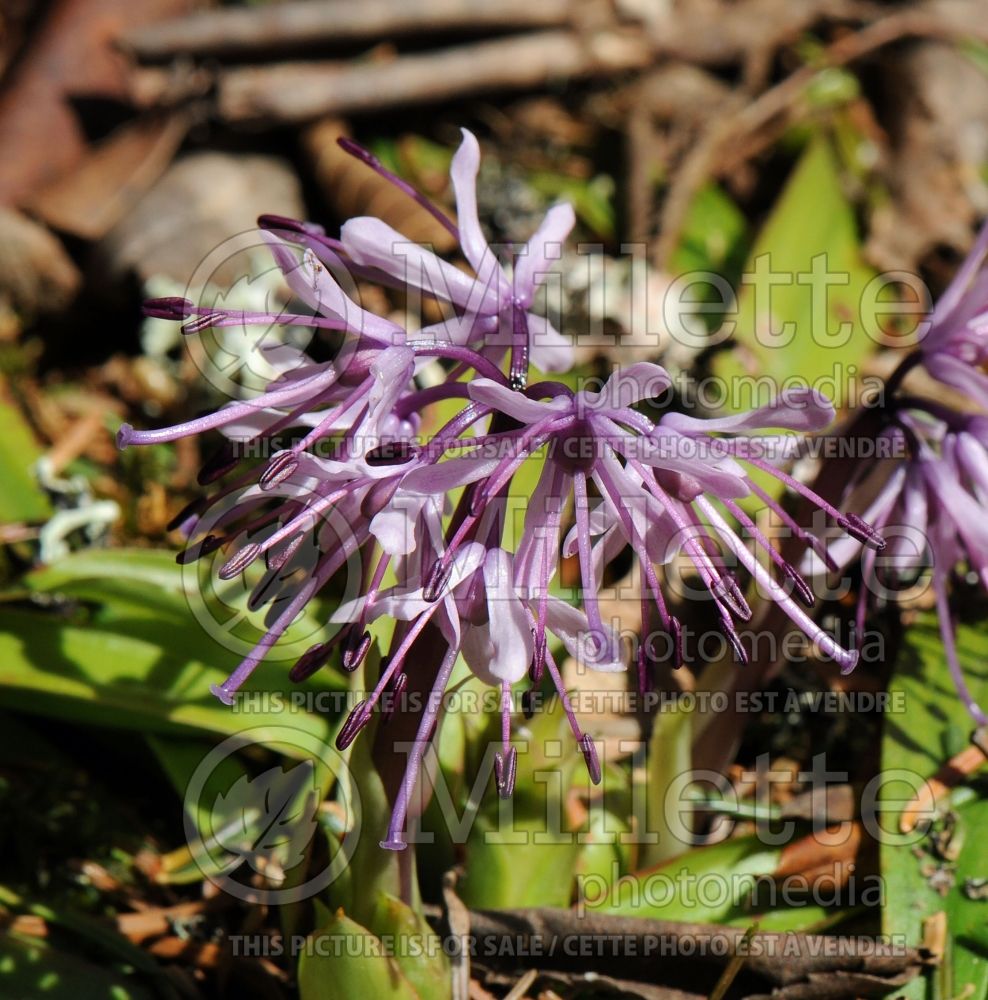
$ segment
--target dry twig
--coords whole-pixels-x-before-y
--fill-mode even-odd
[[[535,32],[378,61],[356,63],[334,62],[294,62],[229,69],[218,73],[216,83],[219,116],[231,122],[263,121],[276,123],[309,121],[323,116],[359,113],[466,97],[494,90],[519,90],[542,86],[551,80],[609,75],[642,68],[652,60],[650,45],[639,33],[614,29],[584,36],[569,30]],[[167,69],[143,68],[132,73],[131,96],[140,105],[156,105],[174,98],[174,77]]]
[[[668,261],[679,240],[689,207],[694,196],[709,178],[728,172],[738,161],[727,153],[729,146],[737,148],[744,138],[789,113],[822,69],[843,67],[870,54],[883,47],[906,38],[932,38],[956,41],[974,37],[988,41],[988,27],[963,16],[955,6],[926,7],[897,12],[868,25],[855,33],[839,39],[827,48],[818,62],[801,68],[739,110],[734,109],[713,121],[701,139],[686,158],[672,183],[664,206],[655,256],[659,266]]]
[[[206,10],[125,33],[120,43],[144,60],[161,60],[176,56],[240,55],[322,45],[461,30],[473,32],[560,27],[569,23],[573,13],[572,0],[542,0],[538,4],[523,0],[433,0],[413,5],[404,0],[365,0],[357,5],[345,0],[322,2],[304,1],[253,7]]]

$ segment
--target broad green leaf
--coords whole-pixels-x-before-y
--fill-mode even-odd
[[[406,978],[420,996],[432,1000],[446,1000],[451,994],[451,980],[449,963],[440,940],[422,915],[397,898],[384,893],[379,893],[368,923],[369,930],[384,941],[395,941],[396,947],[395,960]]]
[[[655,867],[683,853],[688,847],[676,833],[689,823],[688,808],[682,804],[682,794],[676,794],[674,787],[683,777],[691,773],[692,745],[694,732],[693,713],[675,704],[668,704],[656,715],[648,749],[647,787],[644,792],[647,808],[648,833],[658,836],[654,843],[642,843],[640,861],[641,867]],[[675,816],[670,816],[670,809],[675,810]]]
[[[0,494],[0,524],[25,521],[41,521],[52,515],[51,507],[32,470],[33,465],[41,457],[42,452],[20,409],[6,398],[6,387],[0,379],[0,426],[3,430],[0,436],[0,480],[4,484]]]
[[[578,885],[586,885],[590,879],[599,884],[610,886],[628,870],[629,865],[630,845],[623,843],[621,837],[630,834],[630,826],[624,818],[603,808],[599,802],[591,805],[589,822],[581,838],[582,847],[576,865]]]
[[[847,384],[876,345],[859,318],[863,292],[875,274],[862,259],[853,208],[842,190],[839,165],[829,139],[820,133],[809,143],[759,234],[744,270],[744,284],[740,291],[735,336],[738,346],[717,356],[716,373],[729,380],[725,409],[743,410],[767,401],[758,395],[770,384],[779,388],[787,380],[798,379],[824,390],[839,407],[845,399]],[[734,382],[738,376],[750,376],[748,382]]]
[[[221,704],[210,692],[210,685],[222,683],[251,646],[211,627],[207,609],[186,592],[188,581],[170,553],[142,550],[81,551],[50,567],[29,573],[21,583],[34,593],[59,595],[85,603],[70,617],[5,607],[0,610],[0,703],[32,712],[159,733],[199,730],[227,736],[245,729],[287,724],[325,740],[344,707],[342,678],[335,671],[322,670],[298,688],[288,681],[285,651],[278,645],[244,685],[245,699],[233,708]],[[303,632],[294,640],[294,652],[326,635],[314,611],[308,609],[295,625]]]
[[[121,1000],[144,998],[152,995],[129,977],[124,978],[104,966],[107,962],[122,970],[139,972],[157,985],[154,995],[170,998],[175,996],[174,990],[165,980],[161,969],[152,957],[99,919],[67,909],[55,908],[25,899],[5,886],[0,886],[0,905],[13,911],[31,914],[60,930],[89,954],[98,953],[103,957],[104,967],[91,965],[70,951],[48,947],[47,943],[24,935],[8,934],[0,939],[0,996],[80,996]],[[78,989],[82,982],[88,983],[94,991],[78,993]]]
[[[210,692],[210,685],[221,683],[238,660],[229,653],[203,643],[188,619],[133,619],[106,627],[71,624],[47,613],[0,608],[0,705],[57,718],[163,733],[199,730],[227,736],[251,728],[260,739],[266,727],[290,726],[324,740],[328,739],[333,719],[313,711],[289,709],[291,695],[284,665],[261,663],[252,679],[252,688],[270,694],[250,711],[236,711],[220,703]]]
[[[956,865],[955,884],[942,896],[931,887],[928,876],[938,863],[929,837],[916,836],[917,845],[885,842],[881,845],[881,872],[885,882],[887,898],[883,913],[883,933],[904,936],[907,944],[915,946],[922,942],[924,920],[941,911],[946,913],[951,955],[940,975],[952,982],[949,996],[988,996],[988,911],[984,902],[967,899],[962,889],[967,878],[988,878],[988,839],[982,833],[988,826],[988,800],[980,796],[969,797],[954,807],[962,846]],[[951,755],[957,732],[968,733],[974,726],[950,679],[935,615],[925,612],[908,629],[890,686],[893,704],[899,699],[905,711],[886,714],[881,763],[888,782],[883,785],[883,803],[890,813],[880,820],[883,829],[898,832],[898,818],[904,803],[915,793],[908,783],[890,780],[894,771],[905,772],[922,780],[933,776]],[[988,699],[988,632],[983,624],[957,626],[957,646],[971,692],[984,705]],[[925,979],[914,980],[901,993],[912,1000],[935,1000],[936,988]],[[973,992],[963,992],[970,983]]]
[[[184,801],[189,783],[194,773],[214,745],[208,741],[190,738],[180,738],[150,734],[147,738],[147,743],[162,767],[179,797]],[[222,759],[208,777],[198,801],[194,805],[194,813],[190,818],[200,832],[207,833],[210,828],[210,805],[223,792],[248,774],[236,754]],[[211,863],[211,857],[193,858],[190,851],[186,850],[165,855],[162,868],[165,881],[176,884],[183,884],[201,881],[204,874],[220,874],[220,866]],[[175,864],[180,857],[188,863]],[[234,820],[231,816],[226,818],[228,822]]]
[[[655,919],[718,923],[734,917],[759,876],[771,875],[777,868],[781,849],[764,845],[756,835],[729,839],[718,844],[697,848],[672,860],[663,866],[622,878],[604,900],[590,899],[585,900],[587,907],[606,913]]]
[[[82,581],[95,580],[114,580],[124,583],[146,583],[177,594],[183,594],[182,568],[176,564],[174,552],[149,549],[101,549],[88,548],[79,551],[51,566],[33,571],[24,578],[24,584],[34,591],[45,592],[63,590]]]
[[[574,893],[576,863],[583,847],[576,833],[566,827],[565,799],[570,788],[587,788],[590,782],[558,698],[552,698],[529,720],[524,738],[514,738],[518,749],[517,778],[512,798],[500,799],[490,778],[477,818],[468,834],[466,873],[456,888],[465,902],[473,908],[532,906],[569,906]],[[473,748],[474,755],[486,754],[488,767],[492,762],[489,749],[500,744],[499,717],[491,714],[487,733]],[[467,775],[481,773],[483,762],[478,759],[467,763]]]
[[[261,577],[261,569],[252,567],[246,581],[239,579],[224,582],[216,580],[209,565],[177,566],[173,553],[150,550],[124,549],[78,552],[50,567],[27,574],[22,583],[35,592],[56,593],[103,605],[106,619],[125,621],[137,617],[179,616],[183,621],[174,621],[198,655],[234,652],[243,657],[266,631],[267,608],[247,611],[247,600],[252,584]],[[267,660],[296,659],[308,646],[329,636],[315,598],[291,625]],[[322,686],[343,687],[343,680],[329,671],[320,671],[310,683]]]
[[[389,955],[383,941],[339,910],[331,920],[308,939],[298,965],[298,983],[301,1000],[352,1000],[358,996],[378,1000],[425,1000],[424,996],[417,993],[395,959]]]
[[[688,211],[680,243],[670,260],[670,271],[675,274],[700,271],[711,271],[733,282],[743,262],[747,225],[745,216],[731,198],[717,184],[708,184],[696,194]]]

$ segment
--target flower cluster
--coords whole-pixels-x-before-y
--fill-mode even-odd
[[[929,569],[947,663],[959,695],[978,726],[988,724],[988,718],[968,689],[958,657],[949,602],[950,581],[956,568],[965,563],[988,589],[988,395],[988,375],[982,370],[988,355],[988,228],[986,224],[967,258],[925,322],[920,347],[905,358],[887,384],[879,434],[891,438],[898,446],[891,453],[908,455],[906,459],[860,467],[848,485],[842,506],[851,509],[862,495],[873,494],[862,516],[890,536],[884,567],[896,587],[908,584]],[[935,398],[903,391],[907,374],[921,371],[940,384]],[[860,546],[852,539],[841,540],[830,548],[831,558],[842,568],[858,557]],[[870,589],[861,587],[857,612],[857,631],[863,629]],[[874,555],[866,552],[861,563],[867,577],[874,571]]]
[[[457,212],[456,224],[352,142],[344,146],[423,204],[456,238],[472,275],[371,217],[349,220],[336,240],[311,223],[262,216],[260,227],[288,286],[307,308],[296,313],[249,314],[198,307],[185,299],[152,300],[148,314],[180,320],[186,333],[256,322],[318,327],[343,340],[333,362],[319,362],[279,345],[268,358],[280,371],[261,394],[182,425],[147,431],[121,428],[120,446],[166,442],[215,428],[228,442],[202,469],[201,483],[224,481],[218,492],[193,504],[176,521],[191,541],[181,561],[224,549],[221,577],[230,580],[261,559],[269,572],[250,600],[266,601],[271,575],[290,570],[305,539],[318,554],[258,645],[214,693],[228,703],[310,599],[357,562],[360,587],[333,612],[335,637],[306,651],[290,672],[301,681],[337,655],[344,670],[354,670],[367,656],[372,621],[390,617],[395,627],[375,685],[343,723],[337,744],[344,749],[386,704],[400,703],[412,672],[433,692],[423,708],[384,846],[401,849],[410,801],[424,754],[434,735],[443,694],[460,655],[477,677],[501,690],[503,744],[495,757],[498,792],[511,795],[517,766],[511,721],[514,685],[552,679],[594,781],[601,779],[596,747],[571,710],[556,659],[560,647],[588,669],[625,670],[625,653],[598,603],[605,568],[629,548],[639,568],[643,619],[666,630],[676,667],[682,658],[682,628],[662,588],[661,566],[683,559],[703,582],[716,620],[742,663],[748,657],[736,625],[753,614],[732,566],[740,566],[843,671],[853,670],[858,654],[843,648],[809,617],[814,594],[795,567],[784,561],[740,502],[753,494],[808,545],[826,555],[764,486],[766,475],[807,498],[861,544],[877,549],[885,543],[862,519],[835,509],[761,454],[789,452],[793,436],[825,427],[835,416],[829,401],[812,389],[793,389],[752,413],[706,420],[671,412],[654,422],[638,404],[663,394],[670,382],[662,367],[644,362],[614,372],[601,386],[576,390],[564,381],[532,380],[532,371],[561,372],[573,364],[568,343],[536,309],[536,296],[575,220],[570,205],[553,206],[532,238],[503,262],[486,241],[476,212],[479,145],[467,131],[450,167]],[[336,279],[344,275],[423,295],[441,305],[443,319],[413,330],[361,308]],[[506,506],[517,473],[530,458],[542,463],[517,544],[506,544]],[[564,556],[579,564],[582,600],[568,604],[555,588]],[[288,435],[291,442],[257,467],[244,461],[250,447]],[[644,643],[635,663],[641,688],[654,664]],[[329,511],[346,532],[325,529]],[[223,516],[204,518],[223,499]]]

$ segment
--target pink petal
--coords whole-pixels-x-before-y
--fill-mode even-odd
[[[456,457],[434,464],[420,466],[408,472],[403,479],[401,484],[403,489],[423,495],[444,493],[488,476],[494,471],[501,459],[496,456],[486,456],[480,448],[476,453]]]
[[[527,316],[529,330],[530,358],[533,365],[544,372],[564,372],[569,370],[574,362],[573,346],[570,340],[556,330],[546,318],[529,312]]]
[[[513,283],[515,295],[526,309],[531,305],[535,290],[544,280],[547,273],[558,271],[562,245],[575,224],[575,215],[572,205],[563,202],[550,208],[539,227],[528,242],[524,250],[515,258]]]
[[[573,405],[570,399],[558,398],[545,402],[533,400],[521,393],[489,379],[480,378],[472,381],[469,386],[469,392],[471,399],[485,404],[525,424],[531,424],[557,413],[562,414]]]
[[[362,308],[346,295],[327,269],[310,250],[305,250],[300,261],[294,250],[271,232],[263,230],[259,234],[268,243],[277,264],[290,288],[315,313],[344,321],[351,330],[386,342],[400,342],[404,335],[399,326]]]
[[[663,426],[687,433],[702,432],[727,432],[781,428],[805,432],[819,430],[829,425],[835,417],[835,411],[831,402],[825,395],[809,387],[793,387],[785,390],[775,399],[767,405],[745,413],[719,418],[705,419],[674,413],[666,415],[661,422]]]
[[[439,299],[477,311],[481,305],[496,309],[496,300],[480,282],[455,266],[441,259],[429,249],[412,241],[380,219],[372,217],[359,217],[348,220],[341,228],[341,239],[348,253],[356,263],[377,268],[405,283],[435,295]]]
[[[528,613],[512,587],[513,573],[511,557],[504,549],[489,550],[484,565],[484,580],[489,618],[486,625],[464,629],[462,650],[469,666],[485,682],[495,684],[504,681],[514,683],[522,679],[528,670],[535,649]]]
[[[615,410],[632,406],[643,400],[658,397],[671,385],[671,380],[665,369],[658,365],[647,362],[640,362],[618,370],[609,377],[599,392],[585,392],[580,395],[580,400],[587,409],[598,411]]]

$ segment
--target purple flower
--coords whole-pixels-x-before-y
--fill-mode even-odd
[[[984,268],[988,246],[988,224],[928,318],[928,328],[919,349],[906,358],[888,382],[879,435],[893,444],[892,454],[907,454],[906,458],[860,465],[847,487],[843,507],[859,506],[858,497],[869,494],[862,517],[890,537],[885,567],[891,583],[908,584],[929,569],[947,663],[959,696],[978,725],[988,724],[988,717],[972,696],[959,662],[949,601],[951,574],[965,563],[988,589],[988,419],[971,412],[988,407],[988,377],[980,368],[988,358],[988,269]],[[914,396],[901,388],[907,374],[917,367],[956,392],[942,394],[951,401]],[[875,570],[874,553],[863,554],[864,579],[859,596],[855,628],[861,633],[872,594],[869,585]],[[843,539],[830,546],[829,555],[838,568],[849,565],[860,553],[854,539]],[[821,572],[822,567],[807,560],[807,571]]]
[[[393,788],[393,812],[384,846],[401,849],[414,787],[440,717],[442,698],[459,655],[478,678],[501,692],[501,747],[495,758],[498,792],[511,795],[518,759],[511,738],[514,687],[529,678],[533,689],[548,671],[594,782],[602,775],[593,740],[577,723],[550,646],[550,636],[584,667],[608,672],[626,668],[621,643],[601,614],[599,594],[605,568],[628,546],[640,566],[644,628],[654,608],[678,666],[682,659],[682,629],[663,592],[658,569],[681,555],[693,566],[740,661],[748,657],[734,622],[752,617],[747,600],[728,563],[738,564],[846,672],[858,657],[820,629],[795,599],[812,606],[813,594],[798,572],[779,555],[738,502],[751,493],[763,500],[810,546],[821,549],[747,473],[748,465],[768,473],[808,498],[855,538],[875,548],[883,542],[858,516],[841,514],[779,468],[801,433],[820,429],[834,418],[829,401],[809,389],[789,390],[766,408],[716,421],[669,414],[656,424],[635,407],[670,387],[665,369],[644,362],[616,372],[596,391],[548,381],[527,385],[532,365],[555,370],[569,365],[569,347],[532,308],[537,288],[574,220],[569,206],[556,206],[506,270],[483,238],[476,209],[477,142],[466,132],[451,169],[458,210],[458,227],[359,147],[347,147],[433,212],[456,235],[475,274],[468,276],[373,218],[351,220],[336,241],[313,224],[265,216],[261,230],[288,285],[309,312],[249,314],[201,308],[181,298],[148,302],[148,313],[183,321],[186,333],[242,323],[306,324],[342,335],[343,347],[331,363],[277,344],[264,349],[278,374],[260,395],[173,427],[147,431],[120,428],[120,447],[169,441],[210,430],[220,430],[226,442],[200,471],[201,484],[220,484],[174,519],[190,541],[178,560],[184,563],[224,550],[220,578],[233,579],[261,560],[266,570],[247,601],[250,607],[271,606],[263,637],[214,694],[228,704],[314,595],[338,584],[344,595],[330,617],[334,637],[309,649],[289,672],[299,682],[338,655],[342,668],[353,672],[368,655],[371,623],[388,617],[395,625],[378,677],[339,730],[338,745],[344,749],[386,704],[399,704],[412,683],[428,694],[401,779]],[[350,275],[423,291],[453,307],[453,317],[413,332],[364,309],[343,288]],[[504,547],[507,498],[522,464],[545,454],[515,552]],[[552,593],[563,555],[577,557],[582,583],[580,605],[575,607]],[[639,685],[646,686],[650,654],[643,642],[637,658]],[[779,583],[757,557],[758,550],[783,574]],[[576,523],[564,539],[562,524],[571,504]],[[754,541],[753,553],[728,517]],[[450,366],[435,380],[437,357]]]
[[[475,274],[471,277],[396,231],[380,219],[365,217],[348,220],[341,229],[342,248],[353,262],[394,278],[453,305],[459,313],[454,320],[429,328],[428,335],[465,345],[480,341],[483,354],[498,364],[510,348],[509,380],[515,388],[523,387],[528,376],[529,362],[546,372],[568,371],[572,364],[572,347],[545,318],[531,311],[537,289],[551,271],[552,261],[559,259],[561,247],[576,222],[572,206],[564,202],[551,208],[533,237],[516,253],[511,274],[504,270],[484,236],[477,213],[476,182],[480,161],[479,145],[473,134],[464,129],[462,144],[453,158],[450,174],[456,198],[458,227],[450,226]]]
[[[641,567],[643,623],[647,621],[649,602],[654,603],[661,624],[679,649],[681,626],[669,610],[654,568],[681,553],[689,559],[708,591],[727,637],[741,662],[748,659],[733,619],[748,620],[752,614],[738,583],[717,553],[723,545],[790,618],[846,671],[853,669],[858,653],[845,650],[815,624],[749,550],[716,507],[722,504],[790,581],[801,601],[812,606],[812,592],[795,569],[784,561],[736,501],[754,492],[785,518],[783,510],[750,479],[734,453],[803,494],[867,544],[880,548],[881,538],[856,517],[846,517],[767,460],[749,456],[772,441],[789,443],[791,435],[775,438],[745,433],[770,428],[804,431],[825,427],[834,417],[828,400],[810,390],[790,390],[770,405],[746,414],[711,421],[670,413],[657,425],[633,408],[637,402],[660,395],[670,385],[666,372],[656,364],[640,363],[614,373],[599,391],[572,392],[559,384],[543,383],[522,394],[487,379],[473,380],[470,397],[498,411],[521,426],[515,433],[525,455],[547,444],[547,460],[529,508],[517,559],[526,571],[518,582],[538,601],[546,595],[558,552],[556,537],[564,504],[573,496],[576,524],[564,544],[563,553],[578,555],[582,582],[582,600],[589,627],[587,662],[593,662],[595,651],[609,650],[608,635],[597,606],[602,567],[629,545]],[[509,455],[491,477],[497,486],[518,459]],[[645,688],[647,648],[639,649],[639,685]],[[588,483],[592,482],[601,501],[591,509]],[[536,645],[543,644],[541,617],[536,624]],[[474,497],[497,493],[494,487],[484,487]]]
[[[988,357],[988,268],[984,267],[988,253],[988,222],[983,227],[972,249],[948,287],[938,301],[928,319],[928,327],[913,361],[922,364],[934,378],[961,391],[980,407],[988,409],[988,376],[981,369]]]

